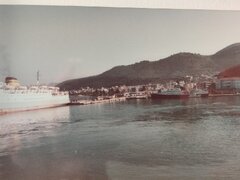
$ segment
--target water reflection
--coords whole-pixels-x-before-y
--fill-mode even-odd
[[[109,179],[129,179],[133,180],[160,179],[165,179],[170,180],[175,179],[177,180],[182,179],[186,180],[199,179],[232,179],[229,177],[238,177],[239,173],[235,172],[239,171],[238,164],[234,164],[228,163],[228,165],[224,164],[220,164],[217,169],[213,166],[203,166],[199,165],[195,166],[184,166],[174,165],[169,168],[169,166],[153,166],[137,165],[133,165],[128,163],[112,161],[107,162],[107,171]],[[232,178],[237,179],[239,178]]]
[[[63,109],[49,109],[49,116],[42,111],[37,114],[23,114],[13,123],[18,114],[6,116],[0,119],[5,125],[1,127],[1,138],[8,141],[1,143],[1,149],[4,153],[0,154],[0,179],[108,179],[223,179],[229,178],[236,179],[240,176],[240,140],[240,119],[239,114],[240,106],[238,97],[222,98],[192,99],[188,100],[156,101],[147,100],[95,105],[63,107]],[[15,153],[5,153],[15,148]],[[6,138],[12,138],[13,142]]]
[[[0,155],[6,154],[17,150],[26,145],[30,142],[40,137],[54,135],[54,130],[60,126],[64,123],[69,122],[69,114],[70,114],[68,105],[63,107],[61,107],[46,109],[13,113],[2,115],[0,117],[0,124],[1,122],[0,131]],[[36,145],[38,145],[37,143],[36,141]]]

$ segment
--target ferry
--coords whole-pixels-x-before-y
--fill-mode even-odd
[[[5,79],[5,83],[0,83],[0,114],[8,113],[9,112],[22,111],[53,107],[65,105],[69,103],[70,103],[69,94],[67,91],[62,91],[57,87],[43,86],[37,85],[28,87],[26,86],[21,86],[17,79],[13,77],[8,77]]]
[[[180,99],[189,98],[189,92],[184,90],[182,90],[179,88],[172,88],[174,89],[160,90],[156,93],[152,93],[151,96],[152,99]]]

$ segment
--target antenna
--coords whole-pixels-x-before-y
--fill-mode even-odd
[[[40,74],[38,69],[37,74],[37,85],[39,85],[39,78]]]

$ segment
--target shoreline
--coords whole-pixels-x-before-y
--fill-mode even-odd
[[[49,107],[39,108],[30,109],[20,110],[4,111],[5,112],[1,111],[0,112],[1,117],[3,115],[4,115],[12,113],[28,111],[32,111],[42,109],[47,109],[59,107],[66,106],[83,105],[98,104],[105,103],[120,102],[128,100],[134,100],[134,99],[129,99],[125,97],[118,97],[116,98],[107,99],[95,100],[79,100],[73,101],[67,104],[63,105]],[[206,98],[223,97],[236,96],[240,96],[240,94],[209,94],[209,96],[207,97],[195,97],[196,98]],[[191,97],[190,97],[186,99],[193,99]],[[143,98],[146,99],[152,99],[150,98]],[[135,100],[137,100],[139,99],[137,98],[135,98]],[[167,100],[166,98],[165,100]]]
[[[107,103],[116,102],[125,101],[126,99],[126,97],[119,97],[117,98],[106,99],[98,100],[78,100],[70,102],[68,105],[87,105],[92,104]]]
[[[209,97],[216,97],[229,96],[240,96],[240,94],[209,94]]]

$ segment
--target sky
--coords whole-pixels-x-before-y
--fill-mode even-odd
[[[36,83],[36,76],[38,69],[40,72],[40,83],[57,83],[65,80],[84,77],[99,74],[117,65],[126,65],[145,60],[153,61],[161,59],[180,52],[186,52],[199,53],[203,55],[210,55],[229,45],[240,41],[240,11],[179,10],[116,8],[84,7],[42,6],[8,6],[0,5],[0,81],[4,81],[4,76],[13,76],[19,79],[22,84],[32,84]]]

